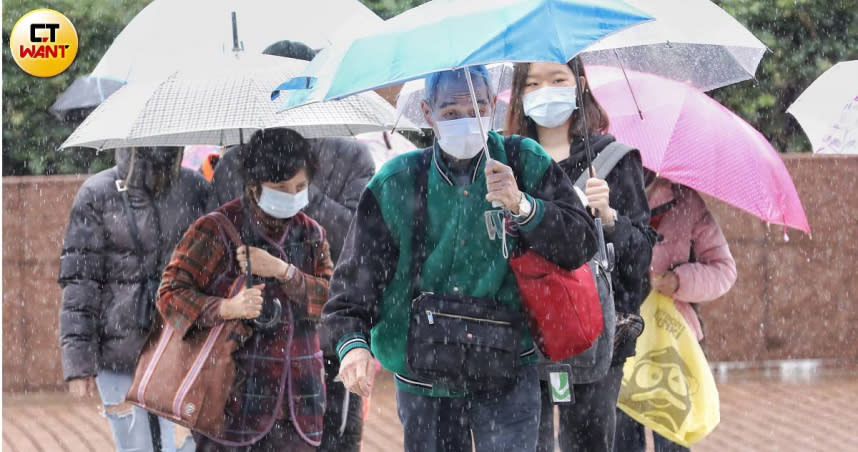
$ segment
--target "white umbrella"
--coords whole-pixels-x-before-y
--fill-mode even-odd
[[[798,120],[809,140],[815,153],[840,154],[858,154],[858,81],[858,60],[838,63],[820,76],[809,86],[786,111],[791,114]]]
[[[650,14],[655,20],[625,29],[603,39],[584,50],[582,57],[584,64],[619,66],[629,70],[653,74],[690,84],[701,90],[706,91],[753,78],[759,63],[767,48],[761,41],[730,15],[709,0],[624,0],[628,3]]]
[[[279,80],[299,74],[306,65],[306,61],[271,56],[238,53],[207,65],[189,67],[176,72],[162,81],[141,81],[123,87],[98,107],[60,147],[90,147],[101,149],[131,146],[174,146],[206,144],[223,146],[242,143],[255,131],[267,128],[289,127],[309,138],[329,136],[346,136],[392,128],[396,118],[395,110],[377,94],[370,92],[336,101],[310,105],[281,113],[276,113],[276,104],[270,100],[270,92]],[[404,127],[414,129],[406,120]]]
[[[299,41],[315,49],[326,47],[334,40],[345,39],[384,22],[358,0],[249,0],[154,0],[131,20],[108,48],[91,74],[79,78],[61,95],[49,110],[61,120],[74,111],[82,114],[94,108],[128,81],[162,80],[191,61],[222,57],[233,52],[236,42],[233,36],[232,12],[236,17],[237,47],[248,53],[260,53],[271,44],[283,40]]]
[[[299,41],[315,49],[326,47],[335,39],[344,39],[357,33],[360,29],[377,25],[384,21],[357,0],[315,0],[308,2],[304,0],[155,0],[134,17],[113,42],[92,72],[91,76],[127,81],[164,78],[191,60],[200,59],[232,53],[234,47],[232,13],[235,12],[239,45],[246,53],[261,53],[267,46],[284,39]]]
[[[401,134],[397,132],[390,133],[386,131],[381,132],[373,132],[357,135],[355,138],[360,142],[367,146],[374,160],[376,170],[380,169],[387,161],[398,155],[418,149],[418,146],[413,143]]]

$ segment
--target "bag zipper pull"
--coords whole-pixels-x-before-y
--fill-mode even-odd
[[[434,317],[432,311],[428,310],[426,310],[426,311],[428,322],[431,326],[432,325],[434,324]]]

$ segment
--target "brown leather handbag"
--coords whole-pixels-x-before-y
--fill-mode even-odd
[[[251,329],[240,320],[228,320],[208,329],[192,328],[183,337],[169,325],[159,326],[151,333],[138,361],[131,388],[126,396],[126,400],[148,411],[192,430],[215,438],[223,436],[225,421],[224,410],[230,395],[236,372],[233,354],[251,334]],[[231,223],[221,213],[212,214],[232,240],[239,236]],[[239,277],[231,285],[229,292],[232,296],[242,289],[243,277]]]

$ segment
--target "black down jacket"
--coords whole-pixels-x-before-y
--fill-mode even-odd
[[[116,165],[87,179],[76,195],[62,249],[59,282],[62,288],[62,304],[60,314],[60,337],[63,372],[65,380],[96,375],[102,369],[123,372],[132,372],[140,351],[149,332],[137,326],[134,317],[137,290],[147,278],[158,279],[174,248],[188,227],[204,213],[211,186],[198,173],[180,168],[181,152],[163,152],[159,165],[156,150],[116,150]],[[122,200],[116,184],[117,179],[127,180],[129,199],[144,251],[142,266],[135,254],[136,248],[130,234]]]

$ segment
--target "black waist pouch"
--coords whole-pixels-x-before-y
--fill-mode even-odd
[[[509,308],[491,299],[423,293],[412,301],[407,342],[407,364],[414,377],[451,389],[475,392],[489,392],[505,388],[513,384],[515,380],[515,368],[518,362],[522,320],[520,312]]]

